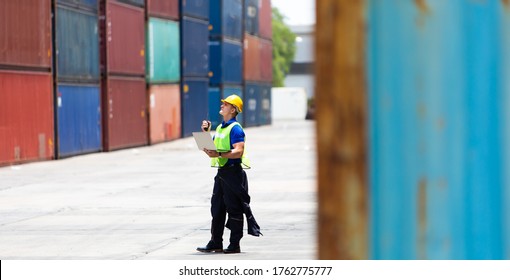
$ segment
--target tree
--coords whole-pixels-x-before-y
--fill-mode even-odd
[[[278,9],[273,7],[272,12],[273,50],[273,87],[280,87],[284,86],[284,82],[285,76],[289,73],[291,64],[294,59],[296,48],[295,39],[296,41],[296,36],[284,22],[285,17],[280,12]]]

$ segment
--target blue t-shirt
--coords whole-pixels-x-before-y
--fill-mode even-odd
[[[241,127],[236,125],[231,129],[230,136],[230,149],[234,149],[233,144],[234,144],[245,141],[245,135],[244,131]],[[232,123],[237,122],[236,118],[234,118],[225,123],[223,120],[222,124],[222,128],[225,128],[232,124]],[[237,159],[228,159],[227,164],[227,165],[241,163],[241,159]]]

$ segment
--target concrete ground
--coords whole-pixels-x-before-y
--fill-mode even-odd
[[[260,127],[246,129],[248,155],[254,168],[247,170],[252,209],[264,236],[254,237],[246,234],[241,241],[242,253],[232,255],[199,253],[195,248],[206,244],[210,237],[210,200],[215,169],[209,167],[209,158],[197,149],[192,137],[166,143],[105,153],[98,153],[57,160],[4,167],[0,167],[0,259],[87,259],[215,260],[233,259],[250,260],[316,259],[316,178],[315,123],[311,121],[288,121]],[[223,245],[227,246],[230,231],[226,228]]]

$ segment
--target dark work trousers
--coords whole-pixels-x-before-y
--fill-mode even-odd
[[[212,241],[218,245],[222,244],[223,238],[224,226],[231,230],[230,243],[234,246],[239,246],[240,241],[243,236],[244,215],[244,202],[249,204],[248,185],[247,177],[245,172],[240,165],[233,165],[231,166],[218,169],[218,172],[214,179],[214,185],[213,194],[211,200],[211,206],[212,222],[211,229]],[[228,220],[225,226],[226,214],[228,213]]]

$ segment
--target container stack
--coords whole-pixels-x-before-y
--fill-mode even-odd
[[[222,98],[235,93],[243,99],[243,80],[242,73],[243,51],[243,46],[242,42],[243,38],[243,0],[212,0],[210,9],[209,42],[210,61],[209,68],[210,83],[209,94],[209,118],[212,122],[213,129],[222,121],[222,117],[219,113]],[[243,124],[243,114],[237,115],[237,121]]]
[[[0,26],[4,27],[0,33],[0,166],[10,164],[30,161],[52,159],[54,155],[53,97],[52,56],[52,37],[51,0],[20,0],[18,1],[0,1]]]
[[[244,79],[245,125],[246,127],[271,124],[271,95],[272,73],[272,12],[270,0],[244,0],[245,4],[244,9]]]
[[[182,90],[181,100],[182,108],[182,134],[184,137],[191,136],[193,131],[200,130],[200,125],[201,121],[208,118],[208,89],[209,79],[208,75],[209,69],[209,50],[208,46],[209,32],[208,28],[209,22],[209,0],[181,0],[181,34],[182,52],[181,56]]]
[[[179,0],[147,0],[147,38],[146,45],[147,49],[146,70],[148,87],[146,100],[147,100],[149,115],[149,139],[151,144],[164,142],[181,137],[181,116],[180,81],[181,79],[179,62],[180,58]]]
[[[55,60],[56,72],[55,76],[56,88],[56,118],[57,158],[81,154],[102,151],[101,138],[102,133],[101,124],[100,80],[99,57],[98,6],[98,0],[55,0],[55,29],[56,55]]]
[[[129,147],[139,146],[148,144],[147,130],[148,123],[146,113],[145,53],[145,17],[144,0],[100,0],[99,7],[100,20],[99,24],[100,29],[101,87],[103,129],[103,149],[107,151]]]

